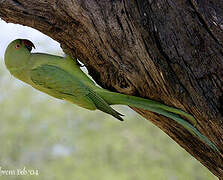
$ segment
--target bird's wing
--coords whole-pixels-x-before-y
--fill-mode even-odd
[[[124,116],[123,115],[115,110],[111,107],[110,106],[105,100],[96,93],[93,91],[89,91],[89,95],[88,93],[87,95],[94,103],[97,108],[98,109],[104,112],[109,114],[118,119],[121,121],[123,121],[122,117],[120,116]]]
[[[78,105],[88,109],[98,109],[106,113],[108,113],[120,120],[123,120],[120,116],[122,115],[110,107],[108,103],[95,92],[90,88],[85,85],[81,82],[81,78],[80,80],[76,78],[75,77],[59,67],[51,65],[42,65],[31,70],[31,79],[33,83],[37,85],[58,93],[63,94],[69,96],[69,100]]]
[[[61,68],[56,66],[50,65],[42,65],[40,66],[35,68],[31,70],[31,79],[36,85],[41,86],[48,89],[51,89],[60,93],[75,96],[84,95],[88,94],[88,91],[80,81],[67,72]]]
[[[30,76],[33,83],[39,87],[45,88],[48,92],[52,92],[58,96],[59,97],[65,99],[74,103],[82,107],[89,109],[96,109],[94,102],[86,95],[89,94],[89,90],[87,88],[80,80],[76,78],[68,72],[59,67],[53,65],[49,65],[45,64],[37,67],[31,70]],[[47,93],[51,95],[53,94],[49,93]]]

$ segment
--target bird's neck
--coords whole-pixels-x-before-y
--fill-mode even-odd
[[[19,53],[21,54],[11,54],[7,52],[6,51],[5,58],[5,64],[7,68],[10,72],[12,75],[21,80],[27,82],[27,68],[30,57],[30,53],[26,51],[24,52]]]
[[[11,74],[22,81],[26,82],[27,84],[29,80],[27,77],[28,77],[27,74],[26,66],[21,66],[23,67],[15,68],[10,68],[9,70]]]

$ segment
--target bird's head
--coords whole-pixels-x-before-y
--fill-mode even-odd
[[[6,66],[9,70],[18,69],[26,65],[27,61],[28,60],[31,53],[32,48],[35,48],[34,44],[29,40],[23,39],[17,39],[13,41],[12,41],[8,46],[5,53],[5,58],[4,56]]]

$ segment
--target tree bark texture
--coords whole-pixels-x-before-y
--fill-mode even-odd
[[[0,17],[7,22],[22,24],[37,29],[58,41],[65,52],[80,60],[87,68],[90,74],[98,84],[107,89],[127,94],[153,99],[181,109],[193,115],[198,121],[197,129],[206,136],[220,149],[221,153],[215,152],[172,120],[144,110],[133,108],[147,119],[151,121],[171,137],[219,178],[223,177],[223,0],[217,0],[109,0],[14,0],[0,0]]]

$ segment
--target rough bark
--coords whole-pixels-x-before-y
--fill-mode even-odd
[[[197,129],[211,140],[220,149],[221,153],[215,152],[205,144],[194,137],[179,125],[169,119],[147,111],[135,109],[139,113],[160,128],[197,159],[219,178],[223,177],[223,51],[223,0],[214,1],[208,0],[155,0],[81,0],[0,0],[0,17],[5,21],[29,26],[39,30],[59,42],[65,52],[71,54],[85,64],[90,74],[99,85],[110,90],[132,95],[153,99],[184,110],[192,114],[198,121]]]

